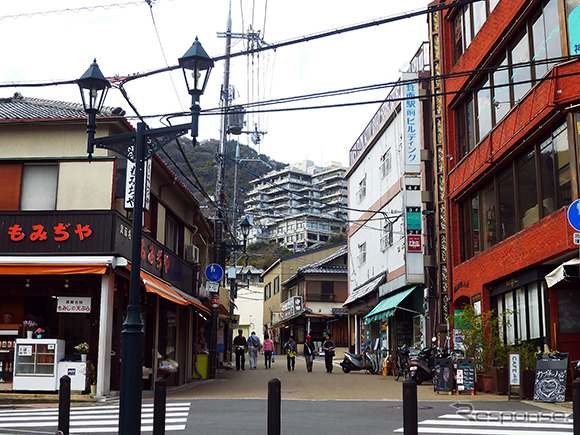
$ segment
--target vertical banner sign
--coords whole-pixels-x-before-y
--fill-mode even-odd
[[[403,84],[403,93],[402,110],[404,141],[405,173],[420,173],[421,130],[422,126],[420,108],[418,97],[418,84],[416,80],[418,77],[417,73],[403,73],[402,76],[403,81],[408,83]]]
[[[133,209],[134,205],[135,189],[135,171],[136,167],[134,163],[128,160],[127,161],[127,169],[125,191],[125,200],[124,205],[125,209]],[[151,159],[147,159],[145,162],[145,166],[143,200],[143,209],[148,211],[150,206],[151,169],[152,165]]]

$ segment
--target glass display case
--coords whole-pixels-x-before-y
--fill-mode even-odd
[[[17,339],[14,354],[13,377],[13,390],[56,391],[58,387],[57,370],[58,362],[64,358],[65,341],[56,339]]]

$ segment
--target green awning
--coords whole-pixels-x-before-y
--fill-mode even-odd
[[[365,324],[376,321],[380,321],[394,315],[396,307],[418,286],[415,286],[401,292],[388,297],[379,302],[375,308],[367,315],[365,317]]]

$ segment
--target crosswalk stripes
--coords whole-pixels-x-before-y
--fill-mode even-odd
[[[119,404],[116,405],[71,407],[70,418],[70,433],[118,433]],[[34,428],[42,428],[55,433],[58,425],[58,408],[48,409],[35,409],[0,411],[0,433],[4,433],[8,430],[24,430]],[[167,402],[166,407],[165,431],[185,431],[191,404],[186,402]],[[153,403],[142,404],[141,425],[141,432],[151,432],[153,428]]]
[[[435,419],[419,421],[418,434],[448,434],[491,435],[528,435],[531,431],[535,435],[572,435],[573,429],[572,414],[561,413],[553,418],[549,414],[527,413],[523,412],[513,413],[502,411],[479,411],[475,410],[469,414],[469,420],[458,414],[444,414]],[[394,431],[398,433],[403,433],[403,427]]]

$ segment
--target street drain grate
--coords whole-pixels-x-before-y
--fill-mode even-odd
[[[429,406],[418,406],[419,411],[420,410],[424,410],[433,409],[433,407]],[[387,407],[390,409],[402,410],[404,408],[401,406],[399,406],[395,405],[397,406],[393,406]]]

